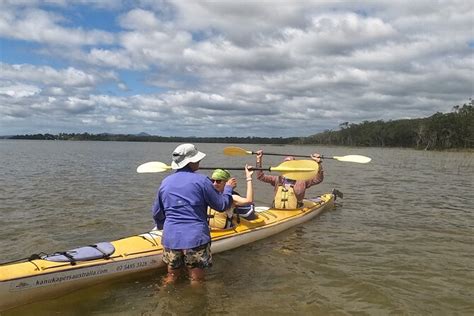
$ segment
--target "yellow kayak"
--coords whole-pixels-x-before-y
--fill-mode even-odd
[[[0,265],[0,311],[41,300],[56,297],[71,291],[133,273],[165,266],[162,260],[161,231],[153,230],[143,234],[74,249],[69,251],[40,256],[34,255],[20,262],[5,263]],[[257,218],[249,221],[242,218],[236,226],[228,229],[211,229],[212,245],[212,252],[217,253],[235,248],[268,237],[312,219],[324,211],[333,208],[335,196],[332,192],[313,199],[305,200],[302,208],[287,210],[257,207]]]

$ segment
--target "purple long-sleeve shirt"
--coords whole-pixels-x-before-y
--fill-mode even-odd
[[[231,207],[232,201],[232,187],[226,185],[222,194],[216,190],[209,179],[204,175],[194,172],[189,168],[186,167],[178,170],[173,174],[164,179],[158,191],[152,207],[153,218],[156,224],[158,229],[163,229],[162,244],[164,247],[172,249],[190,249],[210,242],[210,234],[207,219],[207,206],[218,211],[223,211]]]

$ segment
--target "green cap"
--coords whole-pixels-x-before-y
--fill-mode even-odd
[[[227,181],[230,177],[231,179],[231,173],[230,175],[229,171],[222,169],[215,169],[213,173],[212,174],[211,178],[217,180],[223,180]]]

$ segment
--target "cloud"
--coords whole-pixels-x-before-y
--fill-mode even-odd
[[[472,25],[473,5],[466,1],[368,1],[356,2],[273,1],[270,9],[268,2],[245,1],[237,2],[176,0],[172,1],[141,0],[132,4],[125,1],[64,1],[47,4],[36,0],[20,5],[4,1],[0,6],[0,40],[6,39],[6,57],[0,65],[0,123],[6,132],[10,126],[30,128],[45,126],[46,117],[58,123],[53,127],[61,133],[65,128],[93,132],[145,132],[164,135],[241,136],[282,136],[309,135],[327,129],[336,129],[341,122],[422,117],[438,111],[449,111],[453,105],[461,104],[471,97],[474,85],[473,30]],[[76,14],[85,17],[105,15],[113,23],[105,25],[96,19],[87,27],[77,24]],[[19,42],[34,43],[31,55],[24,53],[17,60],[15,46]]]
[[[109,71],[102,72],[96,71],[87,72],[73,67],[69,67],[65,69],[58,69],[48,66],[37,66],[25,64],[10,64],[0,63],[1,72],[0,75],[0,80],[13,80],[29,82],[33,82],[44,85],[77,88],[82,88],[93,89],[99,82],[107,80],[116,80],[117,78],[113,72]]]
[[[0,75],[0,113],[10,118],[25,118],[29,117],[33,119],[38,116],[42,117],[57,118],[67,114],[77,114],[94,112],[96,105],[96,97],[90,93],[95,91],[97,85],[105,81],[116,80],[116,75],[111,71],[99,72],[95,71],[87,72],[71,67],[64,69],[55,69],[49,66],[19,65],[12,65],[0,63],[1,70]]]
[[[113,44],[115,40],[114,35],[104,31],[96,30],[84,30],[79,27],[66,27],[59,24],[67,22],[63,17],[57,14],[34,8],[30,8],[22,10],[9,10],[3,11],[0,15],[0,36],[2,37],[27,41],[35,42],[43,44],[61,46],[76,46],[104,44],[108,45]]]
[[[3,82],[4,86],[0,87],[0,95],[2,95],[17,99],[20,98],[30,97],[35,95],[42,91],[41,90],[41,89],[35,86],[31,85],[21,84],[22,83],[8,84],[7,82]]]
[[[161,21],[155,17],[155,15],[153,12],[141,9],[134,9],[119,18],[120,25],[125,29],[138,30],[143,30],[145,31],[150,30],[152,31],[163,27]]]
[[[124,69],[141,68],[134,65],[133,61],[124,50],[117,51],[113,51],[104,49],[97,48],[93,48],[86,57],[86,61],[92,65],[108,67],[120,69]]]

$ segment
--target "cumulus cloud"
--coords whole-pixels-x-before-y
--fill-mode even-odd
[[[327,129],[336,129],[341,122],[422,117],[441,111],[445,112],[472,97],[474,61],[473,5],[467,1],[365,1],[357,2],[273,1],[271,7],[268,2],[244,1],[237,2],[172,0],[127,2],[91,0],[50,2],[48,6],[39,1],[25,1],[23,6],[8,0],[0,3],[0,39],[7,39],[10,46],[18,41],[36,44],[31,63],[16,61],[13,50],[7,49],[8,57],[0,65],[0,122],[5,130],[15,121],[26,125],[52,117],[59,123],[56,128],[59,133],[66,127],[92,132],[147,132],[151,134],[219,136],[225,135],[250,136],[279,136],[308,135]],[[66,6],[73,6],[85,17],[91,10],[111,17],[115,24],[101,30],[100,23],[91,27],[77,25]],[[218,134],[207,126],[222,126]],[[180,120],[180,131],[176,130],[174,122]]]
[[[84,30],[79,27],[66,27],[61,25],[64,21],[63,17],[54,13],[38,9],[33,8],[22,10],[9,10],[3,11],[0,15],[0,36],[2,37],[45,44],[63,46],[67,46],[71,45],[75,46],[105,44],[112,44],[114,41],[114,36],[108,32],[97,30]]]
[[[0,87],[0,94],[6,96],[16,99],[33,96],[41,92],[41,89],[37,87],[32,85],[28,85],[19,83],[9,84],[7,82],[3,82],[4,86]]]
[[[153,12],[141,9],[133,9],[119,18],[120,24],[124,29],[139,30],[152,30],[159,29],[163,27],[161,21],[157,18]]]
[[[88,72],[73,67],[69,67],[65,69],[58,69],[48,66],[37,66],[26,64],[10,64],[0,63],[1,72],[0,75],[0,80],[13,80],[31,82],[35,82],[39,84],[43,84],[48,86],[81,87],[92,88],[101,81],[117,79],[116,75],[110,71],[103,72],[95,71]]]

